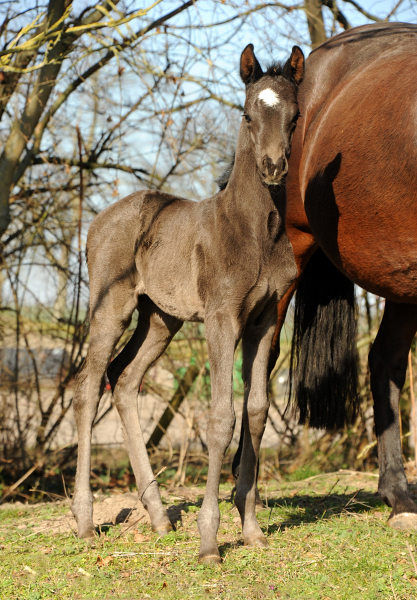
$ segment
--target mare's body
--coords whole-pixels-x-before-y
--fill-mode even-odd
[[[300,121],[294,136],[287,186],[287,233],[293,247],[299,275],[296,281],[278,305],[278,322],[270,359],[270,370],[279,354],[279,336],[289,303],[297,286],[294,354],[298,370],[294,384],[302,420],[319,427],[342,425],[347,416],[343,391],[351,405],[350,413],[355,413],[355,362],[352,329],[354,321],[353,282],[387,299],[383,320],[369,357],[380,470],[379,489],[382,499],[393,508],[389,523],[396,528],[416,528],[417,508],[410,495],[403,468],[398,417],[399,394],[405,380],[408,350],[417,328],[417,26],[398,23],[379,23],[350,30],[326,42],[308,56],[304,81],[299,90]],[[326,289],[326,280],[334,289]]]
[[[255,481],[259,447],[267,411],[267,362],[276,322],[276,305],[296,277],[296,267],[292,250],[285,233],[285,188],[281,186],[288,167],[287,160],[298,114],[297,86],[302,77],[304,62],[301,50],[295,46],[286,66],[263,73],[249,45],[241,55],[241,76],[246,85],[245,117],[240,128],[234,169],[225,190],[199,203],[154,191],[135,193],[104,210],[94,221],[89,232],[87,247],[90,282],[90,343],[85,365],[79,376],[74,401],[74,410],[79,438],[77,473],[72,509],[77,520],[79,537],[91,538],[94,534],[90,477],[91,431],[103,386],[103,377],[117,342],[130,321],[133,311],[138,308],[138,324],[129,342],[107,369],[114,401],[122,420],[129,455],[135,475],[140,498],[149,512],[153,528],[161,535],[167,533],[172,527],[162,503],[146,451],[137,410],[137,392],[146,370],[162,353],[185,320],[205,322],[212,383],[212,398],[207,435],[209,466],[206,492],[198,520],[201,536],[200,561],[220,562],[216,539],[220,518],[218,503],[219,479],[223,457],[232,437],[235,420],[233,402],[232,374],[235,348],[241,337],[243,346],[243,374],[245,381],[245,439],[242,456],[245,474],[239,482],[236,501],[241,515],[245,544],[264,546],[266,542],[255,517]]]

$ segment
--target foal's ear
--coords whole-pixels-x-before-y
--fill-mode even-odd
[[[293,46],[291,55],[284,67],[282,73],[283,76],[293,81],[296,85],[300,84],[303,78],[304,74],[304,55],[301,49],[297,46]]]
[[[261,67],[254,53],[254,48],[253,44],[248,44],[243,51],[241,55],[240,64],[240,75],[242,79],[246,86],[247,86],[253,83],[263,76],[263,72]]]

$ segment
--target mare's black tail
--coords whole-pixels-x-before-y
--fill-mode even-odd
[[[307,264],[297,288],[295,300],[294,329],[291,352],[290,375],[290,400],[297,406],[301,424],[308,422],[311,427],[332,429],[352,422],[357,414],[359,406],[356,336],[356,318],[354,284],[333,265],[320,248],[318,249]]]

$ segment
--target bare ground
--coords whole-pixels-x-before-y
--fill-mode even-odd
[[[377,493],[378,474],[374,473],[366,473],[347,470],[340,470],[335,473],[323,473],[298,482],[269,484],[265,483],[261,484],[261,494],[263,500],[286,496],[291,488],[291,496],[297,493],[298,488],[309,495],[310,491],[313,496],[328,491],[330,484],[336,479],[338,483],[348,488],[375,494]],[[122,533],[128,530],[133,530],[137,525],[150,524],[149,515],[138,498],[137,493],[124,493],[112,490],[108,496],[100,492],[95,494],[94,511],[94,523],[99,529],[118,524],[123,524]],[[169,516],[173,525],[182,520],[189,507],[198,505],[204,496],[204,487],[179,487],[161,487],[161,495]],[[54,516],[47,520],[27,519],[17,527],[22,530],[30,528],[31,533],[45,532],[58,534],[72,532],[76,534],[76,523],[70,509],[70,499],[58,502],[68,506],[68,510],[64,515]],[[413,463],[408,463],[405,467],[413,496],[417,499],[417,471]],[[36,509],[40,504],[27,505],[19,502],[1,504],[0,509],[15,508],[20,506],[26,510],[31,508]],[[231,496],[230,490],[221,490],[220,495],[220,500],[230,500]],[[198,513],[194,512],[186,517],[195,519]],[[239,520],[237,509],[233,508],[236,513],[235,517]]]

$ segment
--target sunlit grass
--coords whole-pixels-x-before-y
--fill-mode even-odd
[[[229,500],[220,501],[221,521],[218,538],[223,561],[220,566],[204,566],[197,563],[199,538],[196,520],[203,490],[195,490],[195,500],[184,503],[177,530],[164,538],[158,538],[146,524],[124,533],[120,526],[109,527],[90,548],[71,533],[53,534],[45,528],[38,533],[39,524],[68,512],[68,504],[10,508],[0,510],[1,572],[0,597],[16,600],[91,598],[180,599],[197,598],[254,599],[260,598],[317,599],[384,599],[411,600],[417,598],[417,577],[412,560],[417,542],[415,534],[396,532],[386,526],[389,511],[374,492],[375,480],[366,475],[353,478],[337,474],[320,476],[310,481],[268,486],[260,491],[268,500],[268,506],[258,513],[258,519],[271,544],[265,551],[243,547],[238,514]],[[164,496],[168,505],[181,504],[181,499],[165,491]]]

